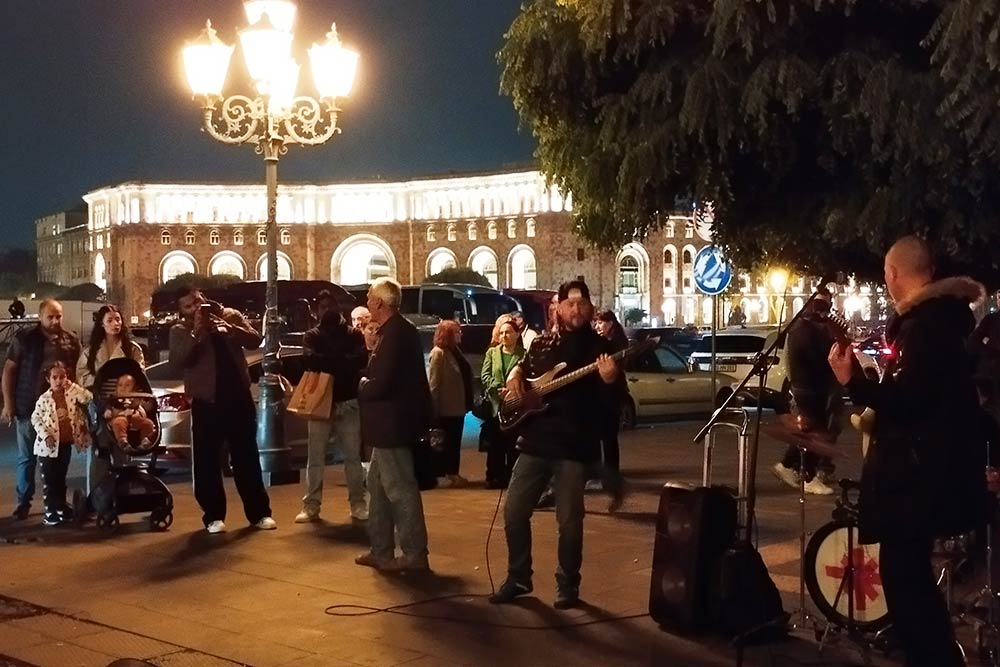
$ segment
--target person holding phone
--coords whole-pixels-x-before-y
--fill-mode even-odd
[[[244,349],[258,348],[263,338],[238,311],[207,300],[199,289],[188,287],[178,291],[177,304],[180,320],[170,331],[169,362],[184,377],[185,391],[192,399],[192,460],[195,496],[204,513],[203,521],[209,534],[225,532],[226,501],[222,470],[222,445],[228,444],[235,483],[242,500],[245,514],[250,524],[261,530],[274,530],[277,526],[272,517],[268,494],[264,486],[256,437],[256,410],[250,390],[250,380]]]

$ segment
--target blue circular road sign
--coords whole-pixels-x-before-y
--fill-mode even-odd
[[[724,259],[721,249],[711,244],[701,249],[697,254],[694,261],[693,274],[695,285],[702,292],[708,295],[716,295],[725,291],[732,281],[732,266]]]

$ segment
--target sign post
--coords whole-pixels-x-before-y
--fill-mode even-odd
[[[716,334],[721,310],[717,297],[728,288],[732,280],[732,267],[725,259],[720,248],[714,245],[709,245],[701,249],[694,258],[693,277],[696,288],[703,293],[712,297],[711,360],[712,386],[712,398],[714,406],[717,395]]]

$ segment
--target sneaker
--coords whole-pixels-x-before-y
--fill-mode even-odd
[[[367,505],[363,502],[362,502],[352,504],[350,514],[352,519],[359,521],[367,521],[369,517],[369,511]]]
[[[799,473],[793,469],[787,468],[780,462],[774,465],[771,469],[773,473],[780,481],[793,488],[798,489],[800,485],[800,480]]]
[[[355,557],[355,564],[373,568],[379,571],[393,569],[395,564],[395,558],[386,559],[377,557],[372,552],[366,552]]]
[[[487,599],[492,604],[507,604],[512,602],[517,597],[529,594],[534,590],[531,582],[522,583],[508,577],[497,591]]]
[[[448,475],[448,479],[449,479],[453,488],[460,488],[468,486],[469,483],[467,479],[460,475],[456,474],[454,475]]]
[[[262,518],[257,522],[252,525],[259,530],[273,530],[277,529],[277,523],[271,516],[267,516]]]
[[[19,521],[27,519],[30,513],[30,503],[22,503],[17,506],[12,514],[12,516],[14,519]]]
[[[449,477],[437,477],[437,488],[451,488],[454,484],[453,480]]]
[[[223,521],[219,520],[216,520],[209,523],[206,527],[207,532],[211,534],[217,534],[222,533],[226,531],[226,527]]]
[[[585,491],[601,491],[605,488],[602,480],[598,479],[593,479],[587,481],[585,485]]]
[[[613,483],[609,484],[609,489],[610,497],[608,505],[608,513],[616,513],[621,507],[623,503],[625,495],[625,484],[623,479],[619,476]]]
[[[536,504],[536,509],[540,509],[551,508],[555,506],[555,500],[554,495],[551,489],[547,489],[540,497]]]
[[[558,588],[557,595],[553,605],[554,608],[560,610],[570,609],[579,605],[580,601],[578,588]]]
[[[426,555],[410,556],[404,554],[394,559],[383,568],[389,571],[408,571],[413,572],[430,570],[428,559]]]
[[[834,489],[828,486],[817,476],[805,484],[805,492],[809,494],[820,495],[831,495],[835,493]]]
[[[43,515],[42,524],[45,526],[56,526],[62,524],[62,520],[57,512],[45,512]]]
[[[298,513],[294,519],[294,523],[307,523],[315,521],[319,519],[320,512],[319,508],[315,508],[310,506],[304,506],[302,510]]]

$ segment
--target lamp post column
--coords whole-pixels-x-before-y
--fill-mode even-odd
[[[284,417],[283,389],[278,378],[278,355],[281,325],[278,312],[277,259],[278,230],[276,221],[277,175],[278,160],[283,149],[283,142],[269,131],[261,144],[265,162],[267,209],[266,234],[267,238],[267,258],[266,305],[263,322],[264,344],[263,371],[260,383],[258,431],[257,439],[262,453],[266,451],[271,457],[290,453],[284,441],[283,421]]]

